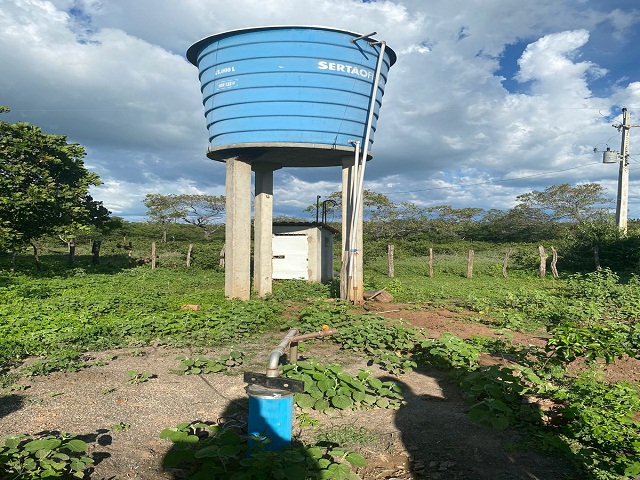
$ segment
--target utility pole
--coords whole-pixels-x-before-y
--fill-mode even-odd
[[[626,236],[627,232],[628,201],[629,185],[629,149],[630,127],[639,127],[640,125],[634,125],[630,124],[630,115],[627,109],[623,107],[622,111],[623,115],[623,120],[621,124],[611,125],[619,130],[622,134],[619,168],[618,187],[616,209],[616,219],[617,225],[621,233]]]
[[[630,116],[627,109],[623,107],[623,123],[616,128],[622,131],[621,152],[619,167],[618,187],[616,209],[616,221],[619,229],[623,236],[627,234],[628,191],[629,185],[629,150]]]

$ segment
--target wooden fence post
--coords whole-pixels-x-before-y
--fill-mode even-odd
[[[473,274],[474,252],[474,249],[470,249],[469,252],[468,256],[467,273],[467,278],[470,279],[472,278]]]
[[[388,245],[388,274],[389,278],[394,278],[394,245]]]
[[[128,265],[130,266],[133,264],[132,251],[133,250],[132,241],[129,241],[128,245],[124,246],[124,247],[127,251]]]
[[[503,260],[502,269],[502,274],[503,278],[507,278],[507,271],[508,261],[510,256],[512,252],[512,248],[508,248],[508,249]]]
[[[548,257],[548,256],[545,252],[544,248],[541,244],[539,247],[540,264],[539,269],[539,276],[541,279],[546,277],[546,261]]]
[[[429,248],[429,278],[433,278],[433,249],[431,248]]]
[[[151,249],[151,268],[154,269],[156,268],[156,246],[155,242],[152,242]]]
[[[552,246],[551,248],[552,252],[552,258],[551,265],[550,263],[552,273],[554,278],[558,278],[559,276],[557,268],[557,263],[558,257],[556,249]]]
[[[92,264],[96,266],[99,262],[99,258],[101,245],[102,241],[98,240],[93,240],[91,249],[92,255]]]
[[[219,254],[219,266],[224,269],[225,267],[225,248],[226,244],[223,244]]]
[[[190,243],[188,248],[186,260],[186,266],[189,267],[191,266],[191,255],[193,246],[194,245]]]

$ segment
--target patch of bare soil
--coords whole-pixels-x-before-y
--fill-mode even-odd
[[[82,436],[89,441],[96,464],[91,479],[170,479],[175,477],[162,469],[162,460],[172,443],[158,438],[162,429],[187,421],[220,422],[246,420],[246,392],[241,372],[198,376],[176,374],[177,356],[196,354],[217,357],[229,352],[229,348],[203,352],[150,347],[93,353],[90,362],[99,364],[75,373],[58,373],[29,380],[27,390],[14,392],[0,396],[0,436],[11,433],[67,432]],[[463,397],[441,371],[417,371],[392,380],[401,383],[405,390],[406,404],[399,411],[383,410],[337,412],[331,415],[312,414],[321,424],[315,427],[301,427],[294,421],[294,434],[304,440],[314,439],[318,432],[346,425],[363,426],[377,435],[374,443],[350,445],[366,457],[369,465],[359,472],[364,479],[433,479],[506,480],[529,479],[550,480],[582,478],[562,459],[545,456],[522,447],[522,440],[515,432],[491,430],[474,424],[465,416]],[[378,306],[390,318],[403,318],[413,324],[427,329],[432,336],[445,331],[465,337],[497,334],[486,326],[466,321],[463,316],[444,311],[423,311],[387,304]],[[385,377],[386,373],[366,365],[366,359],[342,352],[327,340],[306,343],[304,356],[317,358],[323,362],[338,361],[354,374],[359,368],[371,368],[376,376]],[[242,371],[264,372],[269,353],[280,341],[283,336],[269,335],[251,342],[244,342],[234,346],[247,355]],[[143,383],[132,384],[127,381],[127,371],[151,372],[155,377]],[[535,344],[543,340],[536,336],[514,336],[513,341]],[[623,372],[637,374],[637,362],[621,366]]]

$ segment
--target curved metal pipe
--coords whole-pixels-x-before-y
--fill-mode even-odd
[[[280,372],[278,367],[280,358],[284,353],[285,349],[290,345],[291,338],[296,336],[298,334],[298,330],[292,327],[277,347],[270,353],[266,374],[266,376],[271,378],[278,377]]]

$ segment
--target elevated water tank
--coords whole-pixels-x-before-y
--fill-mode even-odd
[[[340,165],[342,158],[354,153],[353,140],[365,141],[368,115],[381,45],[368,37],[351,42],[362,35],[353,32],[325,27],[295,26],[271,26],[236,30],[213,35],[197,42],[187,50],[187,59],[198,67],[209,138],[208,158],[221,161],[236,156],[284,166],[323,166]],[[371,146],[389,68],[396,62],[396,54],[388,46],[384,51],[377,90],[370,139]]]

